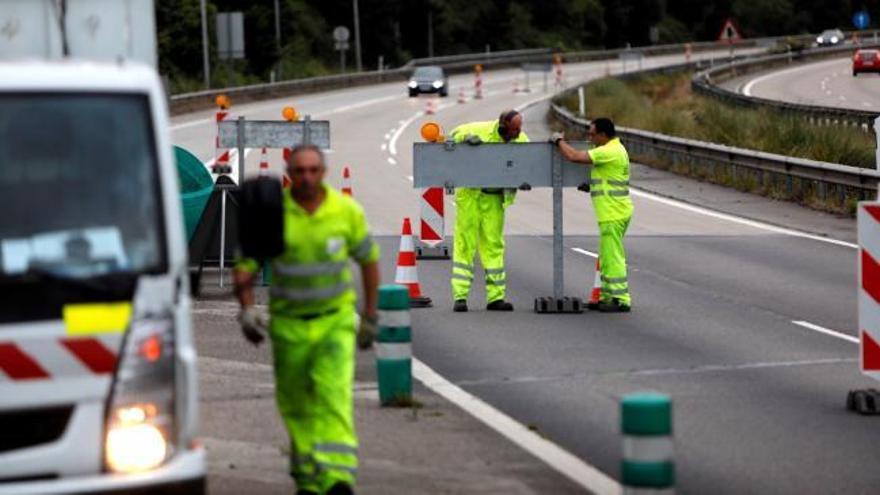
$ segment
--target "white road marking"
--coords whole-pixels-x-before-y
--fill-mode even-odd
[[[407,179],[411,182],[415,181],[414,180],[413,176],[407,176]]]
[[[170,130],[174,131],[195,126],[213,122],[213,119],[198,119],[200,120],[189,121],[171,125]]]
[[[839,96],[840,101],[845,102],[847,100],[846,96],[842,95]]]
[[[631,188],[632,195],[678,208],[695,213],[760,229],[775,233],[808,239],[835,245],[858,249],[858,245],[853,243],[828,237],[824,237],[804,232],[777,226],[759,221],[747,219],[730,214],[722,213],[653,194],[639,189]]]
[[[810,64],[806,66],[801,66],[775,72],[769,73],[751,80],[743,86],[742,93],[747,96],[752,96],[752,88],[756,85],[768,79],[786,74],[811,68],[822,65],[842,62],[838,59],[832,60],[815,64]]]
[[[382,143],[380,147],[381,151],[386,151],[387,149],[387,145],[386,143]]]
[[[799,326],[840,339],[857,344],[861,343],[860,342],[859,338],[833,330],[828,329],[806,321],[794,321],[793,319],[792,323]]]
[[[397,164],[396,160],[392,157],[388,157],[387,162],[392,165],[396,165]]]
[[[571,248],[572,251],[580,253],[593,258],[598,258],[598,254],[581,248]]]
[[[534,432],[504,413],[445,379],[425,364],[414,357],[412,361],[413,376],[434,392],[448,400],[525,450],[543,461],[549,466],[591,492],[599,494],[621,494],[621,487],[618,482],[596,468]]]
[[[871,107],[874,105],[870,102],[862,102],[863,106],[867,107]]]
[[[400,126],[391,138],[389,142],[389,150],[392,155],[397,155],[397,151],[396,144],[400,136],[407,127],[414,121],[420,117],[424,115],[424,112],[418,112],[414,114],[414,115],[402,122]]]

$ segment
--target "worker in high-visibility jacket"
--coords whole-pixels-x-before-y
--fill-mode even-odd
[[[590,125],[588,137],[595,147],[586,151],[579,151],[566,142],[561,132],[554,134],[551,140],[558,145],[560,152],[568,161],[592,165],[590,177],[590,193],[600,232],[599,259],[601,279],[601,299],[597,309],[603,312],[630,312],[632,302],[627,276],[627,263],[623,240],[633,213],[633,205],[629,194],[630,166],[628,154],[616,133],[613,122],[606,118],[596,118]]]
[[[352,392],[354,375],[356,328],[359,319],[355,309],[356,298],[349,263],[350,259],[360,265],[365,299],[360,331],[369,333],[376,328],[380,249],[370,235],[363,209],[351,198],[323,183],[326,168],[322,152],[314,146],[304,145],[294,149],[287,170],[292,182],[290,189],[283,194],[284,252],[272,260],[268,327],[255,306],[254,282],[260,267],[254,259],[242,259],[237,264],[235,274],[236,291],[242,308],[239,318],[244,336],[257,346],[267,331],[271,338],[278,408],[291,439],[290,470],[300,494],[352,494],[358,463]]]
[[[458,188],[455,195],[456,214],[451,282],[455,313],[468,311],[467,299],[475,274],[474,258],[478,251],[485,276],[487,303],[487,311],[513,311],[513,305],[506,300],[506,275],[504,265],[505,242],[504,237],[504,212],[514,201],[516,190],[497,188]],[[453,129],[450,134],[453,142],[474,145],[490,143],[528,142],[528,137],[522,130],[522,116],[514,110],[507,110],[501,114],[498,120],[463,124]]]

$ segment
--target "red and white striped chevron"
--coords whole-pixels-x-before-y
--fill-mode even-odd
[[[117,354],[121,339],[121,335],[104,335],[92,337],[48,337],[19,339],[15,341],[0,341],[0,382],[9,381],[33,381],[85,376],[112,374],[116,368]]]
[[[880,202],[863,202],[859,204],[858,215],[859,269],[858,275],[859,285],[858,306],[861,341],[861,356],[860,361],[862,373],[880,381]]]
[[[419,241],[431,247],[435,247],[444,240],[445,227],[444,208],[443,188],[435,187],[424,189],[420,203],[420,234]]]

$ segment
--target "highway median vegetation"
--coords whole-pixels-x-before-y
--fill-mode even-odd
[[[661,133],[667,135],[783,155],[864,168],[873,168],[875,157],[874,135],[852,127],[814,125],[799,117],[782,114],[771,109],[748,109],[734,106],[692,93],[690,83],[693,73],[688,70],[672,74],[648,75],[627,80],[604,78],[585,85],[587,118],[609,117],[619,126]],[[830,195],[816,186],[793,192],[790,186],[777,187],[775,183],[757,178],[752,174],[729,174],[713,167],[705,169],[689,165],[681,171],[682,166],[639,156],[641,162],[744,190],[782,199],[792,199],[820,209],[848,213],[854,211],[856,200],[847,193]],[[578,101],[577,92],[567,92],[555,101],[577,113]]]

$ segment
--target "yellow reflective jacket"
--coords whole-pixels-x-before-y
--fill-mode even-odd
[[[483,143],[505,143],[504,139],[499,134],[498,129],[499,123],[497,119],[492,121],[487,121],[473,122],[460,125],[456,127],[451,131],[450,136],[455,143],[459,143],[463,142],[470,136],[478,136]],[[504,189],[504,208],[508,207],[515,201],[516,189]],[[521,131],[518,137],[511,142],[520,143],[529,142],[529,139],[525,132]],[[479,191],[479,189],[475,189],[472,191]]]

